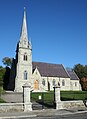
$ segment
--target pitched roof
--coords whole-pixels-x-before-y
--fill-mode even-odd
[[[41,75],[41,76],[52,77],[59,77],[66,78],[70,78],[63,65],[61,64],[54,64],[39,62],[34,62],[32,63],[33,65],[33,71],[36,67],[38,69]]]
[[[73,70],[67,70],[67,71],[70,76],[71,80],[79,80],[78,76],[76,74]]]

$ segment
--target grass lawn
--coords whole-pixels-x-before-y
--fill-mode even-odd
[[[39,101],[50,102],[50,103],[54,101],[54,93],[52,92],[47,92],[41,93],[43,92],[40,92],[36,93],[32,93],[31,96],[31,100],[33,101],[37,101],[38,102]]]
[[[0,98],[0,103],[7,103],[2,99]]]
[[[61,100],[63,101],[74,100],[86,100],[87,98],[87,91],[62,91],[60,92],[61,96]],[[39,92],[41,93],[37,93],[33,92],[35,93],[31,93],[31,97],[32,101],[42,101],[52,103],[54,100],[54,92],[45,92],[43,93]],[[41,97],[41,99],[38,98]]]
[[[61,91],[61,100],[87,100],[87,91]]]
[[[3,87],[0,87],[0,94],[4,93],[5,91],[4,92]],[[5,103],[5,101],[4,100],[0,98],[0,103]]]
[[[38,93],[33,93],[31,94],[31,98],[32,102],[35,101],[45,106],[45,107],[54,108],[54,93],[52,92],[48,92],[40,93],[42,92]]]

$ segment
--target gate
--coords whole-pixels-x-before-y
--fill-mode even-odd
[[[33,107],[33,110],[38,109],[44,109],[55,108],[54,99],[55,95],[54,97],[54,92],[31,92],[31,101],[33,105],[32,109]]]

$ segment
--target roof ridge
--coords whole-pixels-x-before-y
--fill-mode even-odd
[[[67,70],[64,66],[62,63],[62,65],[63,67],[70,79],[70,76]]]
[[[54,63],[42,62],[33,61],[32,63],[41,63],[46,64],[57,65],[62,65],[63,67],[63,64],[58,64]]]
[[[76,71],[72,70],[75,75],[77,78],[78,80],[79,78],[75,72]]]

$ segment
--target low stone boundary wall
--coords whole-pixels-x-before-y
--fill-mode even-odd
[[[24,103],[0,103],[0,112],[6,112],[11,111],[9,112],[14,111],[24,111]],[[75,108],[79,108],[87,106],[85,105],[87,104],[83,101],[61,101],[57,104],[61,104],[60,105],[59,109],[64,109]]]
[[[62,109],[71,108],[77,108],[82,107],[86,107],[86,101],[78,100],[80,101],[61,101]]]
[[[6,112],[11,111],[9,112],[14,111],[23,111],[23,103],[0,103],[0,112]]]

